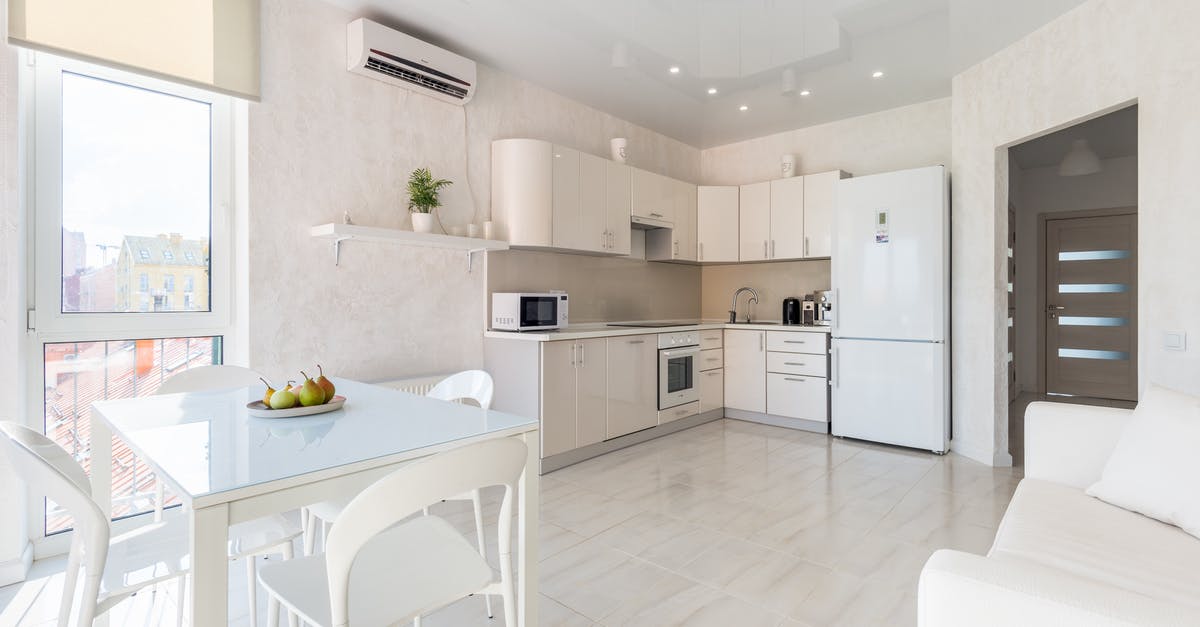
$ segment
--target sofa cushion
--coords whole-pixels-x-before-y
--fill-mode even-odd
[[[1114,505],[1175,525],[1200,539],[1200,454],[1200,398],[1151,384],[1147,388],[1107,462],[1100,480],[1087,489],[1087,493]]]
[[[1200,607],[1200,540],[1175,527],[1111,505],[1086,495],[1083,490],[1040,480],[1024,479],[1019,485],[1000,525],[990,555],[1024,559],[1157,598]]]

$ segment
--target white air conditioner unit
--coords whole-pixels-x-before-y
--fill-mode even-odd
[[[432,45],[363,17],[350,23],[347,28],[348,69],[353,72],[415,91],[446,102],[463,105],[473,97],[476,81],[476,65],[474,61]]]

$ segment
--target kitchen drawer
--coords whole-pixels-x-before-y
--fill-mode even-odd
[[[696,369],[699,371],[704,371],[721,368],[723,367],[723,349],[719,348],[700,350],[698,364]]]
[[[699,374],[700,412],[706,412],[724,407],[724,374],[723,369],[705,371]]]
[[[767,413],[774,415],[820,422],[828,422],[828,389],[826,379],[817,377],[795,376],[785,374],[767,373]]]
[[[772,373],[818,377],[827,377],[827,359],[825,355],[819,355],[773,352],[767,352],[767,372]]]
[[[659,425],[698,414],[700,410],[700,401],[695,401],[664,410],[658,412]]]
[[[702,330],[698,332],[700,337],[700,346],[702,350],[721,348],[723,345],[723,329],[710,329],[708,330]]]
[[[817,354],[827,354],[827,334],[819,332],[802,332],[768,331],[766,342],[768,351]]]

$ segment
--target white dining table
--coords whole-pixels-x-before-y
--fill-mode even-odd
[[[228,530],[231,525],[355,493],[412,460],[477,441],[507,437],[522,440],[530,451],[518,491],[517,597],[519,626],[537,626],[538,454],[538,420],[429,398],[370,384],[335,378],[338,394],[348,398],[340,410],[314,416],[280,419],[249,416],[246,404],[261,398],[262,387],[164,395],[94,402],[91,486],[95,499],[111,512],[113,474],[95,470],[111,468],[111,447],[103,445],[114,436],[125,442],[182,501],[190,523],[191,583],[191,626],[226,625],[228,614]]]

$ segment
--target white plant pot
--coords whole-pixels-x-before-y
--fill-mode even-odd
[[[414,232],[423,233],[431,233],[433,225],[433,213],[421,213],[413,212],[411,214],[413,230]]]

